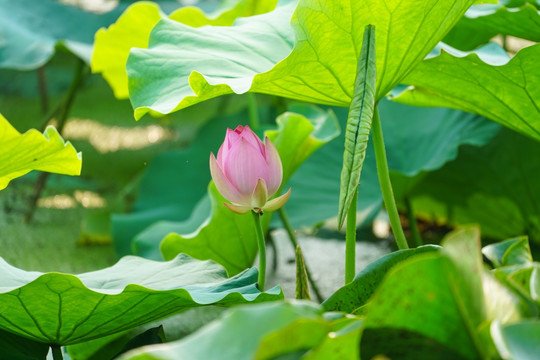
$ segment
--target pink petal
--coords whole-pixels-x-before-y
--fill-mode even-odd
[[[282,165],[279,153],[273,143],[266,137],[265,139],[266,151],[266,162],[268,165],[268,177],[264,179],[267,181],[268,191],[268,195],[271,197],[278,190],[280,186],[282,181],[283,173]]]
[[[223,167],[223,162],[224,160],[227,156],[227,154],[234,143],[240,139],[240,138],[239,134],[234,131],[230,129],[227,129],[225,138],[223,143],[220,147],[218,152],[217,159],[218,164]]]
[[[290,188],[287,193],[269,201],[266,204],[263,208],[263,211],[274,211],[282,207],[288,200],[290,196],[291,190]]]
[[[228,200],[234,203],[241,204],[245,203],[249,205],[249,196],[243,196],[227,178],[218,164],[215,158],[213,153],[211,153],[210,158],[210,170],[212,178],[220,194]]]
[[[257,135],[246,125],[240,135],[260,152],[264,155],[265,153],[264,146],[263,144]]]
[[[225,175],[229,180],[243,196],[250,198],[257,185],[258,179],[268,179],[268,167],[262,154],[242,137],[232,148],[225,158],[223,158],[223,170]]]

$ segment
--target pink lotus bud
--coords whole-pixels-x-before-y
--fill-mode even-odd
[[[210,169],[212,178],[218,190],[231,204],[224,203],[228,208],[237,213],[243,214],[251,210],[258,212],[265,210],[272,211],[278,209],[285,204],[289,197],[291,189],[285,194],[271,201],[267,200],[274,195],[281,185],[283,173],[279,153],[267,137],[264,144],[249,127],[240,125],[235,130],[227,129],[226,137],[218,152],[217,160],[211,152],[210,159]]]

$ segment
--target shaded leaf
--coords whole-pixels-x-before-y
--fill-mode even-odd
[[[491,333],[501,357],[506,360],[534,360],[540,352],[540,321],[537,319],[529,319],[518,323],[506,325],[502,325],[499,323],[493,323],[491,327]]]
[[[500,34],[512,36],[536,42],[540,41],[540,14],[536,7],[529,3],[515,4],[518,8],[513,8],[500,2],[498,5],[477,5],[473,6],[467,11],[463,17],[447,35],[443,41],[448,44],[461,50],[470,51],[481,45],[485,44],[496,35]]]
[[[494,239],[505,239],[526,233],[532,242],[540,242],[540,218],[537,214],[540,201],[540,184],[534,180],[540,173],[540,162],[531,159],[530,154],[540,153],[540,146],[538,142],[503,128],[490,143],[480,148],[463,147],[457,159],[449,163],[439,170],[427,175],[412,191],[412,201],[418,217],[435,220],[439,223],[445,223],[454,225],[476,223],[481,226],[483,234]],[[508,169],[517,169],[509,172]]]
[[[81,360],[110,360],[115,358],[119,355],[132,349],[146,345],[163,343],[165,339],[162,326],[150,328],[144,326],[126,332],[116,333],[112,335],[85,342],[67,347],[67,351],[72,359]]]
[[[130,352],[119,359],[126,360],[136,360],[150,359],[154,360],[193,359],[220,359],[224,360],[261,359],[273,359],[281,355],[293,354],[293,358],[297,358],[305,352],[321,343],[339,320],[326,319],[319,307],[312,303],[304,302],[277,302],[245,307],[237,307],[226,313],[219,319],[179,341],[148,347]],[[354,333],[355,329],[342,330],[346,333]]]
[[[18,1],[0,0],[0,6],[3,10],[0,15],[0,68],[23,70],[35,69],[44,64],[52,57],[57,46],[65,47],[88,63],[90,58],[94,34],[98,28],[112,23],[120,14],[122,6],[103,14],[92,13],[71,5],[66,5],[54,0],[30,0]]]
[[[423,254],[396,265],[389,273],[369,304],[361,346],[362,357],[370,358],[376,354],[384,354],[390,357],[411,358],[425,358],[428,353],[430,357],[445,358],[473,359],[488,356],[491,346],[490,339],[481,335],[481,324],[490,320],[486,311],[483,292],[479,232],[473,228],[466,228],[450,234],[443,242],[443,251],[439,253]],[[504,296],[509,290],[501,285],[496,293],[489,293],[492,297]],[[506,304],[506,311],[515,310],[519,315],[518,304]]]
[[[435,252],[439,251],[440,247],[431,245],[426,245],[413,249],[399,250],[385,256],[371,263],[355,276],[354,280],[350,283],[342,287],[329,297],[322,305],[328,311],[340,311],[352,313],[367,303],[381,283],[388,271],[398,264],[411,257],[429,252]]]
[[[222,267],[214,263],[197,261],[185,256],[180,256],[169,262],[156,262],[135,257],[125,257],[112,267],[75,276],[69,274],[28,272],[12,267],[4,261],[0,262],[1,279],[0,308],[0,328],[43,343],[64,345],[75,344],[129,329],[192,307],[212,304],[225,305],[256,301],[263,301],[283,298],[280,289],[274,288],[263,294],[256,287],[257,269],[250,269],[228,280]]]
[[[2,351],[0,358],[8,360],[45,360],[49,351],[49,345],[34,341],[27,338],[6,331],[0,330],[0,347]]]
[[[163,238],[159,247],[164,259],[168,260],[173,258],[178,254],[184,253],[198,259],[210,259],[224,266],[229,275],[235,275],[252,265],[258,251],[256,237],[255,226],[249,214],[239,215],[230,210],[222,204],[227,201],[219,192],[212,181],[207,189],[211,204],[211,211],[203,222],[194,232],[177,234],[172,232]],[[265,213],[262,220],[264,229],[268,226],[269,214]]]
[[[532,262],[532,257],[529,245],[528,238],[524,236],[519,237],[485,246],[482,250],[482,252],[492,263],[496,267],[512,265],[528,264]]]
[[[79,175],[81,170],[81,154],[76,152],[74,148],[69,142],[65,142],[53,127],[48,127],[42,135],[36,130],[31,130],[21,135],[1,114],[0,117],[0,140],[2,143],[2,147],[0,151],[0,190],[5,188],[12,179],[23,175],[33,170],[37,170],[72,175]]]
[[[240,20],[231,27],[207,27],[195,29],[167,19],[161,20],[152,30],[148,49],[133,49],[127,61],[130,95],[137,119],[151,110],[160,113],[168,113],[210,98],[230,93],[258,92],[329,105],[349,106],[352,97],[354,81],[362,36],[365,26],[371,24],[381,30],[376,36],[377,68],[379,72],[376,97],[380,99],[398,83],[439,41],[474,1],[470,0],[458,0],[448,1],[426,0],[412,8],[403,0],[392,0],[384,3],[374,0],[358,2],[301,0],[293,14],[296,4],[290,1],[281,1],[273,12]]]
[[[413,86],[392,100],[418,106],[440,106],[454,108],[478,114],[501,124],[513,130],[540,140],[540,85],[540,76],[537,71],[536,60],[540,55],[540,45],[535,45],[522,49],[511,60],[498,45],[492,43],[470,53],[460,52],[449,47],[444,47],[440,54],[423,61],[404,79],[402,83]]]
[[[343,154],[343,165],[341,173],[341,181],[338,214],[338,228],[342,227],[347,212],[350,207],[354,197],[357,192],[363,164],[366,154],[367,145],[370,133],[372,119],[374,114],[375,102],[375,95],[376,73],[375,64],[376,60],[375,51],[375,29],[369,24],[365,29],[361,51],[357,70],[353,97],[349,111],[345,133],[345,150]]]
[[[379,103],[381,118],[390,170],[394,175],[392,179],[394,184],[396,173],[412,176],[437,169],[458,155],[458,149],[463,143],[478,146],[486,144],[500,129],[500,125],[474,115],[455,110],[438,108],[422,108],[406,106],[383,99]],[[312,226],[325,220],[335,217],[337,213],[340,184],[339,174],[342,166],[339,160],[343,155],[344,134],[323,147],[306,161],[289,183],[294,188],[294,194],[286,205],[292,225],[296,228],[304,226]],[[358,207],[359,217],[364,224],[368,224],[379,210],[382,203],[372,144],[368,144],[362,179],[359,189]],[[347,111],[343,108],[334,108],[335,112],[344,127]]]

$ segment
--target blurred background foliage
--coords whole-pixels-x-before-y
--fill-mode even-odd
[[[157,118],[146,115],[136,123],[129,100],[116,98],[112,90],[100,74],[92,74],[89,68],[95,32],[111,25],[133,1],[110,1],[0,0],[0,111],[21,133],[31,128],[43,129],[47,123],[55,125],[83,156],[83,169],[80,177],[53,175],[43,180],[41,175],[32,173],[15,181],[0,194],[2,237],[0,241],[1,255],[9,263],[27,270],[79,272],[101,268],[114,263],[118,257],[132,252],[159,259],[159,244],[164,225],[171,226],[181,234],[191,234],[212,215],[206,193],[210,177],[207,165],[209,151],[216,151],[223,138],[225,128],[247,123],[255,110],[261,122],[259,133],[277,128],[275,119],[285,111],[298,112],[320,127],[320,114],[332,114],[343,129],[347,114],[345,108],[315,107],[265,95],[227,95]],[[442,108],[416,108],[382,99],[381,110],[390,168],[404,223],[417,219],[424,239],[436,241],[453,225],[479,223],[484,235],[495,240],[526,233],[535,244],[540,243],[540,187],[538,181],[540,162],[529,154],[540,154],[538,142],[476,115]],[[289,181],[294,193],[286,207],[294,227],[323,236],[342,237],[334,230],[344,136],[327,136],[327,143],[303,164]],[[468,12],[445,40],[461,50],[471,50],[498,36],[510,54],[538,40],[538,33],[519,31],[519,18],[503,27],[497,27],[499,19],[507,17],[510,8],[519,8],[519,14],[528,14],[527,21],[540,22],[536,4],[501,3],[483,11]],[[359,207],[362,237],[369,238],[373,219],[384,217],[372,150],[368,149],[359,195]],[[169,14],[183,5],[197,5],[214,19],[241,4],[249,11],[249,1],[194,0],[190,1],[156,1],[162,12]],[[40,181],[46,182],[33,209],[36,186]],[[279,220],[274,217],[271,227],[281,227]]]

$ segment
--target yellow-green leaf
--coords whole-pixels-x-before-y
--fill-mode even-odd
[[[0,190],[4,189],[12,179],[23,175],[33,170],[37,170],[57,173],[69,175],[79,175],[81,170],[82,161],[81,156],[69,142],[65,142],[54,127],[48,127],[43,134],[33,129],[21,135],[1,114],[0,117],[0,156]]]

